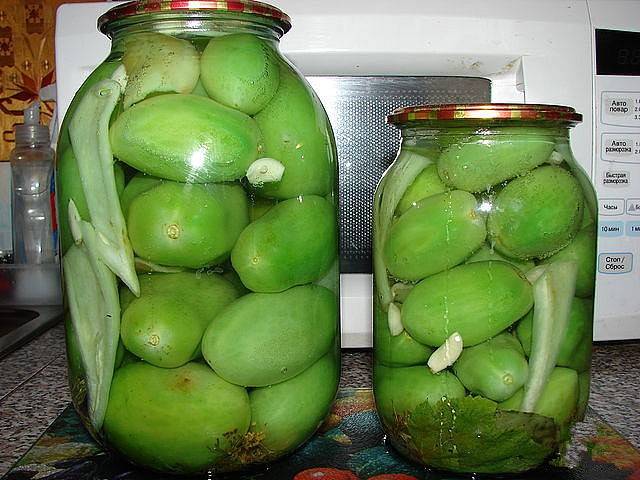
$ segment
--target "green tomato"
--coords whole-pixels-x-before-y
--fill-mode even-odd
[[[451,399],[465,397],[465,389],[455,375],[445,370],[434,375],[427,366],[417,366],[394,368],[376,364],[374,368],[374,393],[377,411],[385,425],[396,425],[399,417],[410,414],[422,403],[426,401],[433,405],[444,397]]]
[[[573,298],[567,326],[565,331],[556,362],[557,365],[571,368],[581,372],[590,368],[592,347],[593,329],[593,301],[589,299]],[[533,315],[534,308],[519,323],[516,330],[517,334],[526,354],[530,355],[532,337]]]
[[[528,377],[528,364],[519,341],[512,335],[508,333],[503,333],[480,344],[464,349],[462,353],[454,365],[454,372],[458,378],[471,393],[480,395],[497,402],[503,401],[514,395],[516,391],[523,387]]]
[[[163,369],[141,362],[125,365],[116,371],[113,380],[104,425],[105,436],[109,444],[136,464],[156,470],[184,474],[200,473],[224,459],[233,446],[234,440],[240,439],[248,430],[251,418],[251,414],[248,394],[244,388],[226,382],[205,365],[198,363],[190,363],[175,369]]]
[[[389,331],[387,313],[381,309],[377,295],[374,295],[374,316],[373,325],[374,329],[373,336],[375,357],[376,361],[391,367],[398,367],[418,365],[426,365],[433,349],[425,345],[418,342],[409,335],[406,330],[396,336],[392,336]]]
[[[138,357],[158,367],[173,368],[180,366],[200,356],[200,345],[205,329],[221,309],[238,297],[237,289],[219,275],[182,272],[173,274],[152,274],[140,276],[141,296],[129,302],[123,312],[121,326],[121,337],[125,347]]]
[[[506,329],[530,310],[533,305],[533,294],[531,285],[524,277],[522,273],[509,263],[497,261],[485,261],[458,266],[424,279],[411,290],[402,307],[402,323],[409,334],[421,343],[435,347],[441,346],[452,333],[457,332],[462,336],[464,346],[473,346],[485,341]]]
[[[485,244],[480,247],[476,252],[465,261],[465,263],[473,263],[475,262],[492,260],[497,261],[502,261],[510,263],[524,273],[525,273],[535,267],[535,263],[532,261],[521,261],[509,258],[502,255],[493,248]]]
[[[232,383],[245,386],[258,387],[270,385],[290,379],[307,368],[321,357],[331,348],[337,332],[338,310],[335,294],[325,288],[313,285],[307,285],[292,288],[282,293],[251,293],[240,298],[223,310],[209,325],[202,340],[202,352],[208,364],[223,378]]]
[[[249,210],[249,214],[250,222],[254,222],[260,218],[266,213],[274,206],[279,202],[277,200],[257,197],[251,199]]]
[[[339,352],[332,350],[303,372],[288,380],[274,385],[252,389],[249,395],[251,405],[252,415],[250,431],[264,435],[262,446],[268,449],[272,458],[278,457],[292,450],[309,438],[328,414],[337,390],[340,373],[338,358]]]
[[[123,94],[123,107],[127,108],[153,94],[164,93],[190,93],[194,88],[198,80],[200,71],[199,54],[195,48],[189,41],[164,34],[155,32],[140,32],[124,37],[122,42],[123,52],[122,60],[127,74],[127,81]]]
[[[580,184],[570,172],[555,166],[542,166],[521,177],[513,180],[502,189],[495,198],[487,223],[490,238],[499,252],[509,257],[526,260],[533,258],[546,258],[566,246],[579,230],[582,220],[584,205]]]
[[[545,128],[527,128],[516,127],[502,129],[494,135],[482,134],[465,138],[462,142],[452,144],[443,151],[438,161],[438,171],[444,183],[454,188],[465,190],[471,192],[479,192],[489,190],[492,186],[525,173],[546,161],[554,149],[555,143],[554,138],[550,136]]]
[[[255,35],[240,33],[211,38],[200,59],[201,71],[200,79],[209,96],[222,104],[253,116],[260,111],[267,105],[278,89],[280,75],[278,53],[264,40]]]
[[[198,316],[197,311],[182,304],[180,299],[150,294],[132,301],[122,316],[121,331],[121,338],[126,348],[136,355],[149,363],[158,367],[169,368],[179,367],[200,355],[200,342],[207,324]]]
[[[388,271],[396,278],[411,281],[419,280],[459,264],[484,243],[486,236],[485,218],[479,214],[475,197],[469,193],[459,190],[454,190],[425,198],[405,213],[391,226],[384,247],[384,257]]]
[[[552,371],[540,397],[533,411],[535,413],[552,418],[560,428],[562,438],[568,438],[569,428],[570,424],[575,417],[579,393],[578,376],[576,371],[568,368],[556,367]],[[498,408],[505,410],[519,410],[524,394],[524,390],[522,389],[508,399],[498,405]]]
[[[138,275],[140,290],[140,296],[155,294],[174,297],[186,304],[192,305],[200,310],[203,315],[213,318],[223,306],[239,296],[240,289],[222,275],[207,270],[195,272],[160,273],[147,273]],[[121,312],[125,311],[130,303],[136,298],[127,287],[121,287],[120,296]]]
[[[318,279],[329,270],[337,255],[337,231],[334,206],[321,197],[311,195],[283,201],[277,204],[242,231],[231,253],[232,264],[246,287],[256,292],[279,292],[296,285],[306,284]]]
[[[127,218],[130,205],[133,200],[140,194],[158,185],[163,180],[143,173],[138,173],[132,177],[130,181],[126,185],[120,197],[120,200],[123,216]]]
[[[424,169],[415,179],[411,185],[407,189],[398,203],[396,210],[396,215],[401,215],[415,205],[421,200],[430,196],[445,192],[449,189],[442,181],[439,177],[436,164],[431,164]],[[411,149],[409,151],[415,151]]]
[[[204,97],[190,94],[164,94],[146,99],[132,106],[120,114],[110,129],[110,140],[114,155],[121,161],[144,173],[166,179],[184,182],[205,183],[237,180],[244,176],[250,164],[257,159],[262,149],[262,141],[260,129],[251,117]]]
[[[334,188],[335,152],[330,125],[324,109],[308,84],[288,65],[282,64],[280,70],[280,85],[275,95],[266,107],[254,117],[264,137],[264,151],[261,156],[275,159],[284,165],[285,169],[282,179],[278,182],[266,183],[260,187],[255,187],[256,193],[261,196],[280,199],[294,198],[300,195],[326,195]]]
[[[129,207],[127,222],[132,247],[137,255],[154,263],[171,266],[181,266],[195,268],[219,263],[227,257],[241,232],[248,223],[248,204],[243,189],[238,185],[212,184],[208,185],[194,184],[183,184],[175,182],[164,181],[134,198]]]

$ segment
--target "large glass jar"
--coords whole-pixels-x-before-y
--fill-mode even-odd
[[[139,465],[160,471],[183,473],[236,470],[274,460],[306,442],[329,412],[340,379],[336,198],[336,155],[330,124],[320,102],[305,80],[279,52],[279,38],[290,28],[289,18],[275,7],[250,1],[214,2],[141,1],[116,6],[99,19],[99,29],[113,40],[111,53],[77,92],[63,123],[58,149],[57,176],[65,292],[69,309],[67,342],[73,402],[96,440]]]
[[[374,209],[374,359],[374,391],[378,412],[392,445],[411,459],[436,469],[477,473],[511,473],[530,470],[554,458],[570,434],[570,427],[584,415],[589,393],[596,244],[596,196],[587,176],[573,158],[569,144],[569,129],[582,119],[572,108],[540,105],[485,104],[420,106],[396,110],[387,120],[401,129],[402,143],[399,154],[378,185]]]

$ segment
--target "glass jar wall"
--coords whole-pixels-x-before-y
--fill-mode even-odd
[[[79,89],[63,122],[58,149],[57,180],[67,315],[67,345],[73,402],[95,439],[139,465],[160,471],[183,473],[236,470],[276,459],[299,446],[312,435],[330,409],[339,381],[339,336],[335,148],[329,121],[319,101],[301,75],[280,54],[277,41],[291,27],[287,16],[276,8],[255,2],[139,2],[117,6],[99,19],[100,30],[112,39],[112,52]]]
[[[582,119],[572,108],[540,105],[489,104],[409,107],[395,111],[387,120],[402,129],[402,144],[399,154],[378,185],[374,208],[374,392],[378,412],[392,445],[411,459],[440,470],[480,473],[511,473],[530,470],[553,458],[569,437],[572,424],[584,416],[589,393],[596,245],[596,200],[590,182],[571,154],[568,129]]]

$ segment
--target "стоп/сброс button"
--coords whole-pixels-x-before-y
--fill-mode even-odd
[[[601,253],[598,258],[598,272],[606,274],[619,274],[631,272],[633,267],[633,255],[630,253]]]

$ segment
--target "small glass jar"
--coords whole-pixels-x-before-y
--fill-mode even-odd
[[[589,179],[572,156],[568,130],[582,119],[572,108],[546,105],[481,104],[417,106],[394,111],[387,120],[401,129],[402,143],[398,156],[379,183],[374,202],[374,390],[377,409],[391,444],[411,459],[439,470],[490,474],[528,471],[553,458],[569,437],[572,424],[584,416],[589,392],[596,248],[596,198]]]
[[[297,448],[313,434],[330,410],[339,382],[339,299],[337,259],[336,154],[330,123],[320,102],[308,84],[279,51],[279,38],[291,27],[288,17],[275,7],[252,1],[220,2],[136,1],[114,7],[99,19],[99,29],[112,39],[112,51],[78,91],[63,122],[58,149],[57,178],[66,301],[69,307],[67,338],[71,388],[74,404],[95,439],[139,465],[159,471],[186,474],[237,470],[269,462]]]

